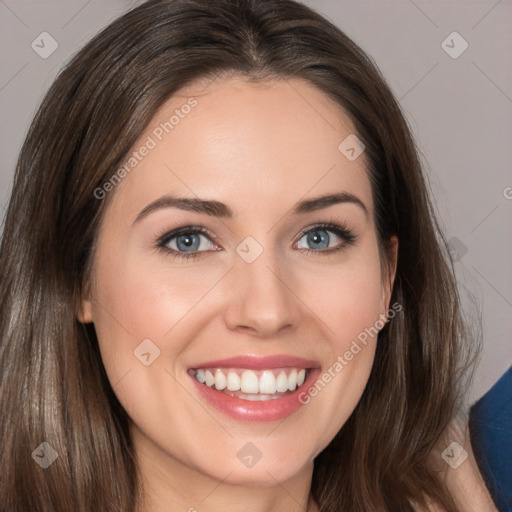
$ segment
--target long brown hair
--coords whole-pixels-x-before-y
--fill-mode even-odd
[[[123,15],[90,41],[60,73],[41,104],[20,153],[0,251],[0,411],[1,455],[0,506],[6,512],[48,511],[57,512],[133,512],[140,484],[128,431],[128,417],[117,400],[103,368],[93,324],[81,325],[75,315],[86,284],[99,223],[108,199],[98,200],[93,192],[111,177],[161,104],[181,88],[198,79],[235,73],[252,80],[301,78],[312,84],[345,108],[365,146],[373,192],[377,236],[383,262],[389,263],[388,241],[394,233],[399,239],[398,265],[391,303],[398,302],[403,310],[381,330],[374,365],[363,397],[343,428],[315,460],[311,492],[323,512],[413,511],[412,503],[424,504],[427,496],[451,512],[457,510],[452,499],[427,459],[457,406],[466,334],[451,259],[443,253],[447,245],[436,219],[414,143],[400,108],[372,60],[345,34],[314,11],[292,0],[150,0]],[[59,455],[44,471],[30,455],[44,441]]]

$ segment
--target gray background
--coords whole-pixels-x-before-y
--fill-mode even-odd
[[[511,264],[512,246],[511,212],[512,208],[511,137],[512,92],[510,58],[512,54],[512,0],[466,1],[448,1],[390,0],[372,1],[306,0],[306,4],[318,10],[343,30],[375,60],[403,108],[417,141],[440,216],[455,257],[461,293],[465,304],[469,304],[467,289],[480,300],[483,320],[484,348],[470,394],[471,400],[475,400],[488,390],[512,362],[512,268]],[[64,63],[103,27],[123,12],[142,2],[123,0],[65,0],[55,1],[0,0],[0,110],[0,216],[4,215],[10,192],[16,158],[32,117],[45,92]],[[41,43],[42,32],[48,32],[59,46],[48,58],[42,58],[37,52],[49,51],[51,41],[46,37]],[[443,49],[454,53],[463,48],[464,39],[469,48],[455,59]],[[447,37],[456,30],[463,39]],[[33,41],[40,46],[37,51],[31,47]]]

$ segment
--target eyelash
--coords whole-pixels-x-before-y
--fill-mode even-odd
[[[323,255],[326,256],[345,251],[348,247],[353,245],[358,237],[345,223],[338,223],[334,219],[326,223],[319,223],[303,229],[298,236],[299,240],[306,234],[312,231],[319,231],[321,230],[330,231],[344,241],[337,247],[323,250],[305,249],[298,249],[307,254],[313,254],[317,256]],[[177,251],[165,246],[173,239],[185,234],[201,234],[205,236],[215,243],[217,238],[209,232],[206,228],[197,226],[187,226],[168,232],[166,232],[158,238],[156,246],[158,250],[162,250],[174,259],[178,258],[186,260],[201,256],[205,251],[197,251],[189,253]]]

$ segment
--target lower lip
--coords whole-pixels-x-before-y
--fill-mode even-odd
[[[195,377],[191,376],[201,395],[207,402],[223,413],[239,421],[260,422],[268,422],[282,420],[300,408],[303,404],[299,399],[299,395],[303,394],[316,380],[320,373],[320,369],[316,368],[310,370],[308,377],[303,384],[292,393],[281,398],[262,401],[250,401],[230,396],[228,394],[214,390],[199,382]]]

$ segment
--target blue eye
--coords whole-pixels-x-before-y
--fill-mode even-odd
[[[304,248],[302,245],[301,240],[306,239],[306,243],[311,246],[312,245],[314,249],[324,249],[328,248],[332,237],[328,234],[333,232],[329,230],[316,228],[309,231],[299,240],[300,248]]]
[[[201,245],[201,237],[205,235],[194,233],[187,234],[182,234],[177,236],[168,243],[169,247],[180,251],[189,252],[197,251]],[[172,245],[175,241],[177,248],[173,248]]]
[[[308,254],[321,254],[325,255],[344,250],[355,242],[358,236],[344,225],[330,224],[319,224],[302,231],[299,239],[294,247]],[[164,250],[175,258],[189,259],[201,256],[201,253],[219,249],[211,240],[216,238],[203,227],[188,226],[165,234],[158,239],[157,248]],[[333,247],[331,243],[337,239],[342,240]]]
[[[357,235],[350,230],[345,226],[340,226],[333,224],[321,224],[305,230],[297,243],[299,249],[303,249],[306,253],[330,253],[344,250],[355,242]],[[329,244],[338,237],[342,242],[335,245],[334,247]]]
[[[201,238],[209,240],[210,236],[205,228],[187,227],[165,234],[158,243],[158,247],[166,250],[171,253],[175,257],[181,257],[186,259],[199,256],[200,252],[203,252],[208,249],[209,243],[202,243]]]

